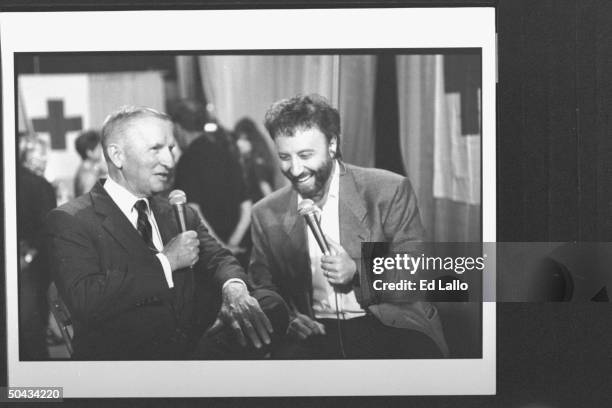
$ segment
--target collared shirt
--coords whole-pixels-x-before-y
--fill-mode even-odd
[[[306,226],[308,237],[308,245],[313,287],[313,308],[316,318],[337,318],[336,307],[336,295],[338,303],[338,312],[341,319],[348,319],[365,315],[365,311],[361,307],[357,301],[354,290],[347,293],[336,293],[333,287],[324,276],[321,266],[322,253],[312,232]],[[334,162],[330,184],[326,201],[320,213],[320,222],[322,231],[333,240],[340,243],[339,203],[339,162]],[[298,193],[298,205],[302,198]]]
[[[143,198],[136,196],[119,184],[109,176],[104,183],[104,188],[121,211],[128,219],[134,228],[137,228],[138,211],[134,207],[135,203]],[[152,228],[152,240],[155,247],[158,251],[163,250],[163,243],[156,220],[149,206],[148,200],[146,200],[147,204],[147,216]],[[173,283],[172,270],[169,261],[165,255],[160,252],[156,254],[162,266],[166,280],[170,289],[174,287]]]

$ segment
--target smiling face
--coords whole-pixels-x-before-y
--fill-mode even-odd
[[[147,197],[155,193],[161,192],[167,188],[175,163],[172,151],[174,147],[174,141],[171,122],[155,117],[145,117],[133,118],[125,127],[123,134],[118,138],[117,142],[109,146],[108,152],[115,169],[114,173],[118,177],[117,181],[135,195],[139,197]]]
[[[305,129],[296,129],[291,137],[280,135],[275,138],[275,142],[283,173],[291,182],[295,190],[299,192],[302,197],[312,199],[316,202],[322,200],[327,192],[333,165],[333,159],[337,147],[335,138],[328,142],[324,134],[317,127]]]

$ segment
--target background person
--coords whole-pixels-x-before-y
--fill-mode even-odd
[[[48,212],[56,207],[56,198],[53,186],[43,177],[47,160],[47,144],[35,135],[23,134],[19,138],[20,152],[20,164],[18,170],[17,195],[17,202],[19,249],[19,257],[20,269],[19,275],[20,339],[20,360],[35,360],[44,359],[48,357],[45,339],[46,335],[46,325],[49,313],[46,295],[50,280],[43,238],[44,219]]]
[[[212,230],[225,246],[235,254],[243,253],[242,242],[249,228],[252,203],[248,196],[239,163],[229,148],[224,130],[218,126],[214,132],[207,132],[204,128],[208,121],[208,115],[205,108],[201,103],[191,100],[183,100],[172,110],[172,117],[175,124],[175,136],[180,148],[183,152],[176,166],[175,187],[184,191],[190,203],[195,205],[209,224]]]
[[[77,170],[74,181],[74,196],[77,197],[89,191],[101,177],[105,177],[108,171],[103,156],[99,132],[92,130],[81,133],[75,141],[75,147],[82,160]]]
[[[236,123],[233,133],[238,152],[243,174],[249,193],[250,199],[254,203],[273,192],[274,178],[274,166],[275,160],[266,142],[265,137],[259,130],[252,119],[246,117],[241,119]]]

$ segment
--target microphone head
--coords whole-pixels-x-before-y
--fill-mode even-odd
[[[317,213],[319,211],[318,210],[312,199],[303,199],[298,205],[298,214],[302,216],[305,216],[313,213]]]
[[[169,203],[174,206],[175,205],[182,205],[186,204],[187,201],[185,192],[177,189],[178,190],[173,190],[169,195]]]

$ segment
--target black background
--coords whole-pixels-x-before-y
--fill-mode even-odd
[[[14,1],[0,1],[0,11],[139,9],[327,7],[470,6],[496,6],[499,53],[499,79],[497,95],[497,241],[608,241],[612,233],[612,135],[609,130],[612,105],[612,2],[604,0],[394,1],[248,1],[158,1]],[[88,405],[136,406],[191,406],[236,407],[240,406],[292,407],[379,406],[426,407],[523,407],[530,403],[551,407],[612,407],[612,307],[608,304],[535,304],[506,303],[497,305],[497,396],[298,398],[230,398],[216,399],[104,400],[88,401]],[[333,381],[342,381],[341,373],[320,373]],[[63,405],[82,406],[83,400],[68,400]],[[6,343],[0,342],[0,352],[6,360]],[[0,384],[6,384],[6,370],[2,370]],[[0,328],[5,339],[5,315]],[[2,286],[2,305],[5,300]]]

